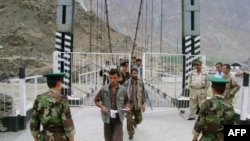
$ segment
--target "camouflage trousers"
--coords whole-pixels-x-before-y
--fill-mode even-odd
[[[136,125],[141,123],[143,118],[142,115],[142,111],[140,110],[136,110],[132,109],[128,114],[127,112],[127,128],[128,134],[129,136],[133,136],[135,132],[134,127],[135,129]]]
[[[224,141],[224,136],[223,132],[219,132],[215,133],[217,132],[211,133],[205,133],[203,132],[200,140],[198,141]]]
[[[38,137],[38,141],[68,141],[68,139],[65,134],[66,133],[54,133],[47,131],[43,131],[39,133]]]

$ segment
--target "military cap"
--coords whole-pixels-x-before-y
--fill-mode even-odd
[[[210,77],[209,80],[210,81],[213,83],[228,83],[229,81],[225,79],[216,77]]]
[[[220,87],[224,87],[227,85],[225,84],[229,82],[229,81],[222,78],[212,77],[211,77],[207,80],[211,81],[212,85],[215,86]]]
[[[123,62],[119,65],[124,66],[128,66],[128,62],[126,61],[124,62]]]
[[[58,72],[56,73],[50,73],[44,74],[42,75],[48,79],[46,80],[62,80],[63,78],[66,74],[67,73],[62,72]]]
[[[193,64],[201,65],[202,63],[202,61],[201,61],[197,59],[193,61]]]

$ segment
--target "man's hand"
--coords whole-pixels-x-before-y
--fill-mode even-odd
[[[105,114],[108,114],[108,109],[104,106],[101,107],[101,112]]]
[[[34,140],[34,141],[38,141],[38,136],[33,136]]]
[[[142,108],[141,108],[144,113],[145,111],[145,105],[142,105]]]
[[[199,140],[195,137],[193,137],[192,141],[197,141]]]

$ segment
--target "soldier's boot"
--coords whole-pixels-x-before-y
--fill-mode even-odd
[[[0,118],[0,132],[4,132],[8,130],[7,128],[3,126],[2,120]]]

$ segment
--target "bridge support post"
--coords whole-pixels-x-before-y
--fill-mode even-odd
[[[249,75],[248,73],[244,73],[243,78],[243,88],[241,102],[240,118],[241,121],[245,121],[247,120],[248,110],[248,101],[249,97],[248,99],[249,95],[248,97],[249,93]]]
[[[26,101],[26,94],[25,79],[25,68],[19,68],[19,92],[20,106],[20,110],[19,125],[19,130],[20,128],[22,130],[26,128],[26,104],[27,106]]]
[[[75,0],[58,0],[57,3],[57,28],[56,39],[55,50],[53,54],[53,71],[56,72],[65,72],[66,74],[63,81],[64,86],[63,84],[62,94],[69,96],[71,96],[73,92],[72,93],[71,82],[71,73],[73,54],[72,55],[73,49],[73,41],[74,21]],[[72,107],[72,103],[82,103],[82,99],[80,98],[75,98],[69,97],[69,102]]]
[[[63,83],[64,83],[62,93],[70,96],[72,92],[71,91],[71,70],[73,46],[73,40],[74,20],[75,0],[58,0],[57,3],[57,30],[55,44],[55,50],[53,54],[53,72],[64,72],[67,74],[64,78]]]
[[[182,85],[183,91],[182,95],[184,96],[188,96],[187,92],[186,91],[188,84],[187,85],[188,76],[192,69],[192,61],[197,58],[193,55],[199,55],[200,53],[200,4],[199,0],[182,0],[182,46],[183,62],[183,78]]]

